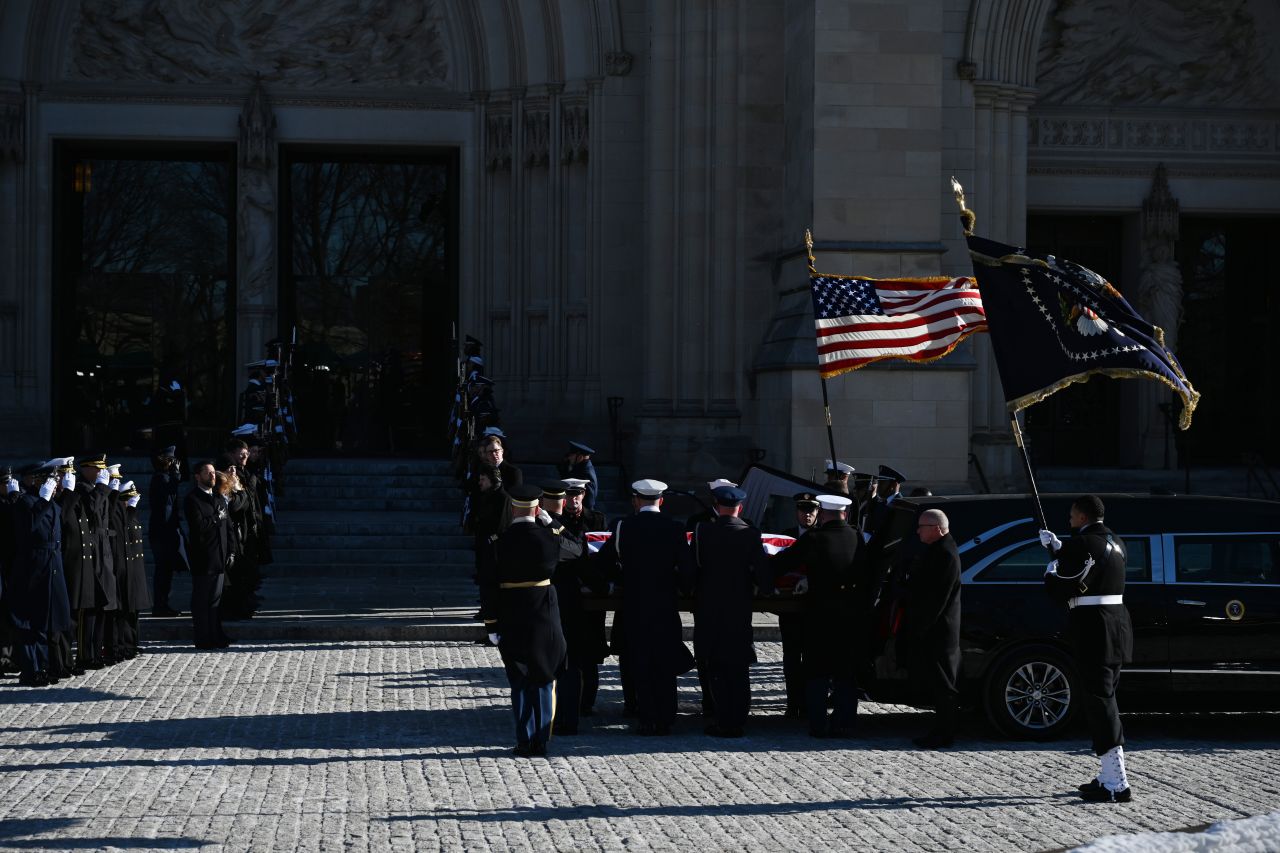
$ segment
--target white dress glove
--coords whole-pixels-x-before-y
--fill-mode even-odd
[[[18,481],[12,477],[9,477],[6,481],[6,492],[10,494],[18,492],[20,487]]]
[[[1062,542],[1057,536],[1047,529],[1041,529],[1039,532],[1039,538],[1042,546],[1054,552],[1058,551],[1062,546]]]
[[[495,633],[489,633],[488,638],[489,642],[495,646],[499,645],[501,638],[499,634]]]
[[[129,497],[126,502],[128,506],[132,508],[136,508],[140,499],[140,496],[136,495],[135,496]]]
[[[39,497],[47,501],[50,501],[56,489],[57,483],[56,478],[50,477],[41,486],[39,490]]]
[[[544,525],[550,525],[552,520],[550,514],[546,510],[540,509],[537,517],[539,522]]]
[[[67,490],[74,490],[76,485],[76,475],[72,472],[67,472],[63,474],[62,483],[63,488]]]
[[[807,593],[809,586],[808,578],[800,578],[795,584],[793,590],[793,595],[803,595]]]
[[[110,479],[110,473],[105,469],[99,469],[95,481],[96,484],[101,484],[105,485],[109,483]]]
[[[109,486],[113,492],[114,491],[119,492],[121,489],[121,480],[118,478],[114,478],[109,480]]]

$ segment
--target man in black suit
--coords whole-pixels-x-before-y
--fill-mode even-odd
[[[189,555],[192,575],[192,613],[195,647],[199,649],[225,648],[231,643],[222,630],[219,608],[227,567],[233,551],[233,536],[227,500],[215,491],[216,475],[213,462],[205,461],[198,464],[192,472],[196,486],[185,498],[184,508],[190,539]]]
[[[817,495],[820,508],[817,525],[786,550],[775,556],[774,576],[784,575],[802,566],[807,569],[806,577],[795,584],[794,594],[802,595],[804,624],[803,665],[806,683],[806,707],[810,735],[817,738],[848,736],[856,722],[857,702],[855,674],[858,661],[857,644],[862,634],[854,602],[865,595],[866,580],[856,576],[855,563],[860,538],[856,530],[846,522],[851,500],[843,495]],[[834,694],[834,711],[831,720],[827,716],[828,691]]]
[[[516,726],[516,754],[523,757],[545,755],[555,712],[555,682],[564,670],[567,648],[562,630],[556,589],[551,580],[561,558],[561,540],[551,527],[538,523],[540,487],[520,485],[510,488],[511,522],[495,543],[497,582],[487,594],[492,598],[484,603],[486,612],[494,615],[488,621],[489,639],[499,648],[509,683]]]
[[[1074,500],[1068,516],[1074,535],[1064,543],[1048,530],[1040,530],[1041,543],[1056,555],[1045,575],[1047,594],[1069,607],[1067,635],[1073,649],[1076,667],[1080,679],[1083,704],[1095,754],[1101,758],[1101,770],[1096,778],[1078,788],[1085,801],[1129,802],[1132,798],[1124,762],[1124,737],[1115,696],[1122,664],[1132,660],[1132,629],[1129,614],[1123,602],[1127,557],[1123,541],[1104,525],[1104,504],[1096,495],[1085,495]]]
[[[749,665],[756,661],[752,639],[752,603],[757,590],[767,594],[773,590],[767,556],[758,530],[739,517],[746,492],[733,486],[719,486],[712,491],[716,520],[696,524],[691,541],[692,556],[687,567],[691,577],[685,585],[692,589],[695,600],[695,653],[705,689],[710,695],[713,721],[704,731],[715,737],[741,738],[750,707]]]
[[[941,510],[932,509],[922,512],[917,523],[917,535],[926,548],[913,559],[906,582],[905,622],[899,635],[903,642],[903,657],[916,693],[933,705],[935,713],[932,729],[926,734],[913,740],[916,745],[928,749],[950,746],[954,739],[958,706],[958,680],[960,664],[959,638],[961,615],[961,563],[956,544],[949,530],[949,520]]]
[[[632,483],[632,502],[636,513],[613,524],[611,537],[596,557],[603,569],[622,590],[622,661],[630,669],[629,678],[634,682],[639,735],[669,735],[677,713],[677,677],[693,668],[693,659],[683,641],[677,599],[680,576],[686,575],[689,550],[683,525],[661,514],[662,496],[668,486],[659,480],[645,479]]]

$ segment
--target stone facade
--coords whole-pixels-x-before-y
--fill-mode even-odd
[[[484,339],[505,417],[524,458],[549,456],[567,433],[603,448],[611,447],[606,399],[618,396],[630,467],[678,482],[737,472],[752,454],[777,467],[808,475],[828,454],[807,304],[802,234],[812,227],[822,271],[882,275],[968,274],[969,264],[946,178],[960,178],[986,237],[1022,242],[1029,211],[1142,211],[1160,162],[1181,210],[1280,214],[1280,16],[1267,1],[1089,0],[778,0],[774,2],[687,0],[422,0],[276,0],[211,4],[53,0],[47,3],[0,3],[0,382],[0,442],[16,455],[52,453],[50,430],[52,312],[51,146],[64,140],[238,143],[237,356],[245,362],[278,330],[276,152],[279,146],[440,147],[458,151],[458,328]],[[919,368],[873,366],[830,383],[838,451],[859,468],[885,461],[938,488],[965,487],[972,452],[996,486],[1018,480],[1003,400],[986,341],[979,335],[942,362]],[[1135,267],[1150,264],[1135,226]]]

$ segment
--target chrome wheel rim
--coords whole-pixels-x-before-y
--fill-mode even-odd
[[[1033,661],[1024,664],[1012,672],[1007,680],[1004,693],[1006,709],[1012,720],[1022,727],[1031,730],[1042,730],[1050,728],[1063,720],[1067,714],[1071,704],[1071,688],[1065,673],[1053,664],[1042,661]]]

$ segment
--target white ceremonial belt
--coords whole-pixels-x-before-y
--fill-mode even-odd
[[[548,578],[543,580],[520,582],[507,582],[499,584],[499,589],[507,590],[508,589],[522,589],[551,586],[551,582]]]
[[[1114,595],[1095,595],[1074,597],[1068,600],[1067,604],[1070,609],[1080,606],[1114,605],[1123,603],[1123,595],[1116,594]]]

